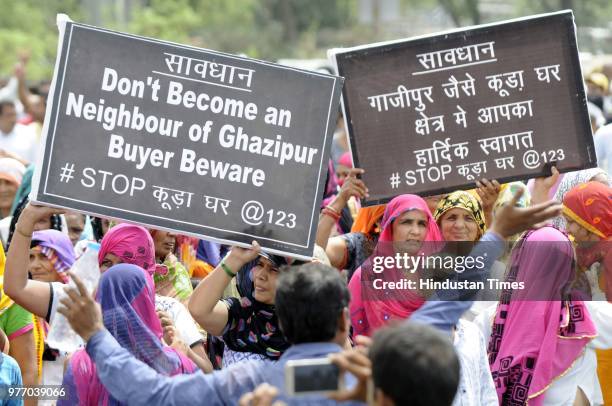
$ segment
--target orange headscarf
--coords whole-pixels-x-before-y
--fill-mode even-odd
[[[612,240],[612,189],[602,183],[592,181],[575,187],[566,194],[563,200],[563,213],[594,234],[598,235],[604,241],[593,249],[587,257],[587,261],[582,261],[588,267],[593,260],[600,261],[605,271],[600,280],[600,285],[605,291],[607,300],[612,301],[612,253],[607,246]],[[598,373],[600,382],[610,382],[612,378],[612,350],[597,350]],[[612,388],[601,385],[605,404],[612,404]]]
[[[601,238],[607,240],[612,238],[612,188],[601,183],[591,181],[578,186],[570,190],[565,196],[563,200],[563,213],[592,233],[597,235]]]
[[[353,223],[351,230],[352,233],[357,232],[364,233],[362,234],[370,235],[374,233],[376,227],[376,223],[380,221],[384,213],[386,205],[378,205],[376,206],[364,207],[360,208],[357,217]]]

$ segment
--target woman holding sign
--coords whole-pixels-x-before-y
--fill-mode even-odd
[[[28,279],[28,271],[30,264],[30,248],[34,226],[42,219],[46,219],[53,215],[61,213],[61,210],[35,205],[27,205],[24,210],[17,225],[7,259],[5,278],[5,290],[16,302],[36,315],[45,319],[52,324],[59,300],[64,295],[62,282],[36,280]],[[161,266],[155,263],[155,250],[152,238],[148,231],[142,227],[128,224],[121,224],[109,230],[103,239],[98,257],[98,263],[102,274],[114,265],[125,263],[136,265],[142,269],[148,284],[155,291],[152,274]],[[202,367],[206,364],[206,370],[212,369],[206,359],[204,350],[195,347],[186,354]],[[184,333],[193,330],[198,338],[196,343],[200,342],[202,338],[193,322],[187,313],[186,317],[190,320],[193,326],[189,331],[180,327],[186,324],[177,323],[178,318],[172,320],[182,334],[182,339],[187,341],[190,335]],[[174,306],[186,315],[187,311],[178,301],[174,301]],[[160,297],[160,303],[173,299]],[[179,311],[169,311],[173,315],[179,315]]]
[[[382,221],[382,231],[373,254],[354,274],[349,283],[351,294],[350,311],[354,334],[370,336],[374,331],[395,319],[406,319],[425,302],[416,289],[405,289],[383,288],[379,290],[375,283],[371,283],[370,278],[382,279],[386,282],[399,282],[407,276],[395,262],[391,267],[386,266],[381,271],[375,267],[382,262],[406,254],[413,257],[426,256],[441,249],[442,235],[425,201],[417,195],[401,195],[388,202]]]
[[[475,324],[467,320],[461,319],[454,328],[454,346],[460,361],[461,373],[459,389],[453,405],[473,404],[490,405],[497,405],[497,396],[488,364],[486,346],[483,335]],[[456,191],[441,199],[434,213],[434,217],[439,225],[445,241],[459,243],[455,250],[463,255],[469,253],[477,241],[481,238],[485,231],[485,214],[479,198],[467,191]],[[501,268],[502,276],[504,267],[497,260],[493,265]],[[471,308],[472,313],[475,307],[481,307],[478,301]],[[484,307],[490,302],[483,302]],[[448,243],[446,249],[450,248]],[[480,295],[485,291],[480,291]]]
[[[434,217],[440,228],[445,241],[464,241],[477,242],[484,233],[486,228],[484,216],[484,211],[480,202],[473,194],[465,191],[457,191],[448,195],[440,201],[436,210],[434,213]]]
[[[30,253],[29,273],[34,281],[54,283],[61,284],[66,284],[70,281],[67,272],[75,262],[75,256],[72,244],[68,236],[57,230],[34,231],[32,238],[32,246]],[[62,379],[64,367],[65,355],[50,347],[46,343],[49,327],[49,320],[41,317],[36,317],[34,328],[39,358],[42,362],[42,383],[46,385],[59,385]]]
[[[452,247],[458,255],[467,255],[486,231],[486,212],[482,204],[482,200],[474,193],[460,190],[449,194],[440,201],[434,213],[434,217],[440,228],[444,241],[452,243],[445,245],[447,249]],[[491,268],[491,274],[493,278],[503,279],[505,267],[500,261],[496,261]],[[497,300],[496,296],[491,295],[491,290],[482,290],[478,295],[477,300]],[[477,313],[482,307],[480,303],[476,301],[471,311]],[[489,193],[490,200],[495,201],[497,197],[497,193]],[[482,188],[478,196],[483,196]]]
[[[280,271],[279,264],[266,254],[260,253],[260,247],[254,240],[252,250],[234,247],[213,272],[200,282],[189,300],[189,309],[193,317],[210,335],[221,336],[226,346],[230,351],[224,354],[223,363],[225,367],[244,359],[266,359],[277,360],[290,345],[280,331],[274,305],[276,290],[276,280]],[[241,277],[238,282],[243,296],[239,298],[231,297],[222,299],[223,291],[236,275]],[[252,274],[252,286],[247,277]],[[252,294],[248,293],[252,287]]]
[[[329,238],[333,229],[352,196],[359,198],[366,197],[368,191],[363,181],[356,177],[364,173],[361,168],[350,169],[339,192],[322,210],[317,229],[316,244],[322,247],[329,259],[332,266],[341,270],[347,269],[349,280],[355,271],[372,253],[377,242],[380,231],[380,221],[384,213],[385,205],[366,207],[361,207],[349,233]]]

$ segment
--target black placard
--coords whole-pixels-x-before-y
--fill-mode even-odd
[[[124,220],[178,232],[246,245],[255,239],[268,251],[300,257],[310,257],[313,251],[320,202],[322,198],[330,145],[336,121],[342,78],[157,40],[66,22],[64,28],[45,125],[44,158],[35,175],[33,199],[41,203]]]
[[[370,197],[363,202],[367,205],[383,203],[400,194],[414,193],[426,196],[474,187],[475,181],[482,178],[495,179],[505,182],[549,174],[552,163],[562,172],[597,166],[576,43],[574,19],[571,10],[408,40],[364,46],[346,50],[332,51],[339,73],[346,81],[343,90],[343,105],[355,165],[366,170],[363,178],[369,189]]]

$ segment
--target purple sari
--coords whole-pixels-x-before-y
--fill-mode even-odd
[[[112,267],[102,275],[95,299],[101,304],[104,325],[122,347],[130,351],[135,357],[163,375],[169,376],[194,372],[195,366],[191,361],[175,350],[164,345],[161,340],[163,334],[161,325],[155,310],[154,292],[148,283],[143,269],[135,265],[121,264]],[[73,354],[63,380],[63,385],[67,390],[68,398],[57,404],[102,405],[120,405],[107,391],[97,377],[95,364],[82,348]]]

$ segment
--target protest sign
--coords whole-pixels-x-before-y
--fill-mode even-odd
[[[311,257],[324,185],[331,139],[335,128],[342,78],[162,41],[121,33],[66,21],[63,28],[49,108],[45,124],[44,157],[37,169],[33,199],[38,202],[230,243],[249,244],[256,239],[267,251],[302,258]]]
[[[562,173],[595,166],[596,162],[576,42],[574,19],[571,10],[406,40],[331,51],[340,76],[344,76],[343,107],[355,165],[365,169],[364,180],[369,189],[370,198],[365,201],[366,205],[383,203],[400,194],[407,193],[430,195],[474,187],[475,181],[484,178],[506,182],[548,174],[553,163]]]

